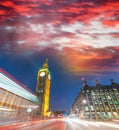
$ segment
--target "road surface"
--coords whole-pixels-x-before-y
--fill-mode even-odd
[[[63,118],[61,119],[56,119],[42,120],[32,121],[28,121],[20,123],[13,124],[9,126],[8,124],[8,126],[4,126],[0,127],[0,130],[119,130],[119,124],[117,124],[106,122],[98,122],[86,121],[78,119],[72,118]]]

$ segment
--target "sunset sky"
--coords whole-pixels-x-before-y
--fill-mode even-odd
[[[119,83],[119,0],[2,0],[0,3],[0,67],[4,69],[19,81],[24,84],[34,92],[35,92],[37,72],[44,62],[47,57],[52,78],[51,85],[51,103],[50,110],[65,110],[69,111],[69,109],[80,90],[82,86],[82,81],[80,80],[83,76],[91,87],[95,85],[95,81],[97,78],[102,85],[110,84],[110,79],[113,78],[115,82]]]

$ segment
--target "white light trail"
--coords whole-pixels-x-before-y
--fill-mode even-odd
[[[102,122],[98,122],[98,124],[109,127],[115,128],[119,128],[119,125],[117,124],[108,123]]]

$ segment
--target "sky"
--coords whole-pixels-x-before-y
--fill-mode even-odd
[[[119,0],[51,0],[2,0],[0,3],[0,67],[9,73],[19,81],[21,82],[34,92],[35,92],[36,85],[37,73],[39,69],[45,61],[46,58],[48,58],[49,68],[52,77],[51,82],[50,105],[50,110],[64,110],[69,111],[77,95],[82,87],[82,78],[86,78],[85,79],[90,87],[95,85],[95,80],[99,80],[99,83],[105,85],[110,85],[110,79],[113,78],[115,82],[119,83]]]

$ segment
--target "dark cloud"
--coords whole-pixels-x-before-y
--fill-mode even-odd
[[[111,46],[113,42],[118,38],[118,27],[116,27],[118,24],[118,15],[119,9],[116,8],[119,4],[118,0],[109,0],[105,1],[91,0],[92,1],[84,0],[71,0],[67,1],[56,0],[58,1],[50,0],[33,0],[35,1],[27,0],[28,1],[22,0],[13,0],[11,1],[8,0],[0,2],[0,14],[1,18],[0,23],[2,25],[0,29],[0,37],[1,45],[0,50],[5,53],[6,52],[10,52],[15,54],[23,52],[24,53],[28,51],[35,52],[41,51],[46,49],[47,53],[50,47],[58,51],[54,53],[62,52],[64,54],[66,49],[66,55],[67,53],[67,46],[72,49],[77,49],[78,45],[82,51],[80,55],[76,52],[76,57],[81,56],[83,61],[82,65],[86,64],[85,57],[89,64],[95,59],[96,61],[94,66],[99,66],[97,61],[103,65],[107,62],[108,64],[109,59],[103,58],[103,55],[107,55],[107,57],[111,55],[109,50],[114,50],[111,52],[116,52],[114,48],[110,49],[105,47],[109,43],[104,43],[103,49],[94,49],[94,46],[95,39],[99,39],[100,43],[95,43],[96,44],[102,44],[104,36],[107,36],[107,38],[112,38],[112,43],[108,46]],[[89,57],[92,51],[96,56],[97,54],[97,58],[93,57],[89,61],[85,55],[85,52]],[[71,27],[73,24],[74,26],[76,22],[80,23],[83,27],[79,26],[75,26]],[[104,31],[99,31],[99,27],[105,27]],[[96,24],[92,25],[92,23],[97,20],[100,25]],[[111,27],[115,27],[115,30],[111,32]],[[65,29],[68,25],[68,28],[63,30],[62,27],[63,25]],[[104,62],[100,60],[101,58],[105,59]],[[88,41],[91,45],[87,45]],[[81,37],[77,37],[77,33],[79,36]],[[83,55],[85,58],[83,59]]]
[[[1,22],[9,20],[10,18],[17,19],[18,21],[23,18],[21,17],[25,17],[29,16],[30,17],[25,20],[30,21],[31,18],[31,21],[42,22],[49,22],[62,21],[60,24],[64,23],[68,23],[78,21],[84,21],[86,22],[95,17],[99,16],[99,15],[103,10],[103,14],[105,12],[110,12],[111,6],[118,6],[116,2],[118,2],[119,1],[114,1],[109,0],[104,2],[105,1],[99,0],[101,1],[95,0],[90,1],[86,0],[72,1],[73,0],[67,1],[47,1],[49,0],[41,1],[37,0],[33,1],[29,0],[30,1],[24,1],[26,0],[18,1],[14,0],[12,1],[5,1],[0,2],[0,13],[2,20]],[[112,14],[116,17],[118,16],[118,12],[114,12],[119,9],[114,10],[113,8],[114,14]],[[109,4],[110,2],[110,6],[110,8],[108,4]],[[112,2],[114,3],[112,4],[111,4]],[[98,7],[96,5],[97,3]],[[39,15],[38,16],[38,17],[35,16]]]

